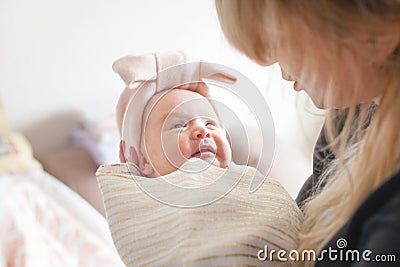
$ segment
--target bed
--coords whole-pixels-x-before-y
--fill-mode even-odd
[[[104,217],[81,197],[60,181],[43,170],[37,170],[28,172],[14,173],[1,173],[0,178],[0,266],[114,266],[123,266],[114,248]]]
[[[50,174],[43,168],[43,164],[34,158],[30,142],[22,134],[9,131],[3,127],[0,132],[0,267],[23,266],[123,266],[121,261],[114,247],[106,220],[99,210],[86,200],[84,194],[79,194],[80,187],[73,188],[68,185],[68,179],[63,180]],[[53,172],[58,173],[57,165],[51,164],[56,162],[61,166],[70,166],[70,175],[84,175],[88,168],[75,168],[75,164],[79,163],[86,167],[93,168],[93,166],[81,160],[86,156],[79,148],[63,148],[55,152],[42,153],[43,161],[47,167],[53,166]]]

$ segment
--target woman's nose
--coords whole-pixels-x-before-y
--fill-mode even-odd
[[[295,81],[294,77],[293,77],[289,74],[281,67],[281,72],[282,78],[288,81]]]
[[[211,138],[211,132],[203,125],[197,125],[193,127],[192,136],[193,139],[198,139]]]

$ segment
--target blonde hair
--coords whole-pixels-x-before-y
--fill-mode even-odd
[[[387,74],[388,79],[382,84],[380,101],[368,128],[364,125],[371,102],[350,107],[346,110],[347,114],[340,124],[337,120],[338,116],[332,112],[326,122],[326,134],[330,148],[336,156],[322,175],[319,192],[307,200],[304,207],[305,217],[300,235],[300,249],[313,249],[320,252],[326,244],[343,225],[355,210],[370,193],[400,169],[400,137],[399,133],[400,117],[400,52],[398,46],[396,50],[385,62],[369,62],[369,64],[378,64]],[[368,45],[368,42],[377,47],[385,41],[382,29],[400,32],[400,1],[349,1],[312,0],[306,1],[264,1],[216,0],[216,7],[222,29],[227,39],[235,47],[260,64],[274,61],[274,51],[269,51],[275,40],[268,39],[268,33],[278,30],[288,35],[294,31],[294,27],[303,34],[315,35],[319,34],[333,42],[339,49],[356,49],[358,45]],[[327,82],[326,97],[329,101],[335,97],[334,82],[333,78],[341,66],[332,66],[332,73]],[[291,12],[300,16],[302,24],[290,25],[290,16],[281,16],[284,12]],[[355,83],[354,92],[362,90],[357,82],[361,76],[355,67],[354,79]],[[310,70],[305,69],[301,75],[310,77]],[[307,55],[313,61],[314,51],[310,51]],[[374,36],[360,34],[366,30]],[[354,58],[355,62],[360,63],[359,58]]]

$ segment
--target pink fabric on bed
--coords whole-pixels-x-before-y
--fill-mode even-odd
[[[43,267],[54,266],[123,266],[113,246],[104,218],[84,200],[56,179],[41,170],[35,173],[7,174],[0,174],[0,267],[29,266],[39,266]]]

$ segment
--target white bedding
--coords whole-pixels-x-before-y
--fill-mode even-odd
[[[38,171],[15,174],[0,174],[0,267],[11,266],[102,266],[123,266],[121,261],[113,245],[106,220],[95,209],[76,193],[46,172],[40,170]]]

